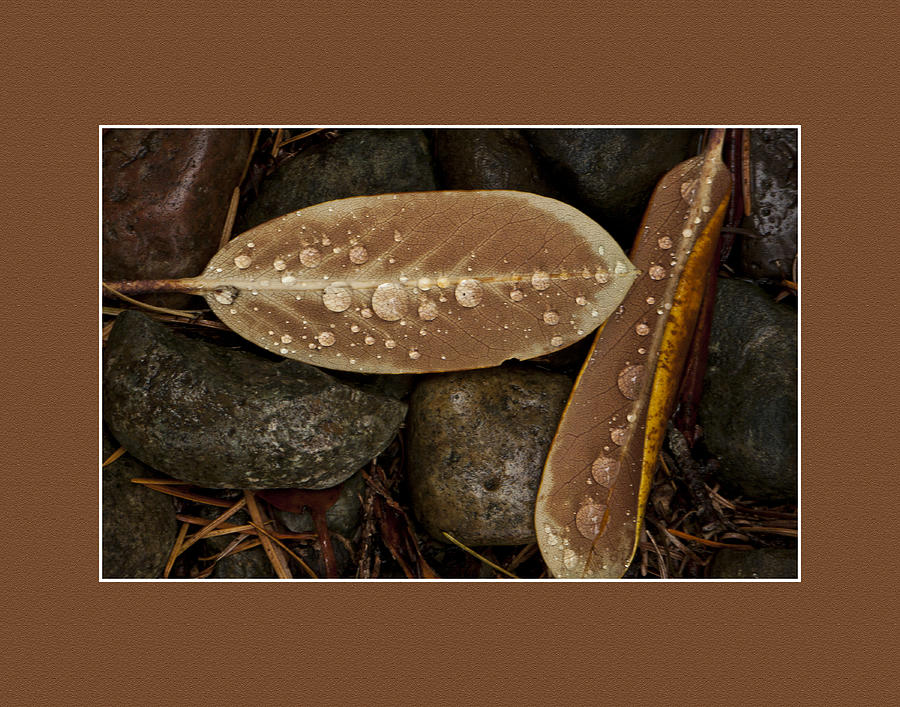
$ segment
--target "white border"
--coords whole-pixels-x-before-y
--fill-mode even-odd
[[[802,533],[801,529],[802,467],[801,431],[802,427],[801,393],[802,377],[801,370],[802,296],[799,285],[797,292],[798,334],[797,362],[798,420],[798,493],[797,504],[798,526],[797,550],[798,554],[798,576],[794,578],[669,578],[571,579],[551,578],[543,579],[523,578],[518,580],[504,579],[464,579],[450,578],[428,579],[391,578],[360,579],[356,578],[328,579],[295,578],[288,580],[275,578],[255,579],[248,578],[240,579],[212,578],[202,580],[186,578],[102,578],[102,466],[98,472],[98,581],[102,583],[235,583],[273,583],[296,582],[329,583],[456,583],[460,582],[483,583],[503,583],[513,587],[518,583],[557,583],[561,582],[620,583],[799,583],[802,579]],[[98,128],[98,212],[98,248],[97,281],[102,283],[102,135],[104,129],[120,128],[135,129],[174,128],[266,128],[275,129],[324,128],[341,129],[364,128],[416,128],[420,129],[455,128],[672,128],[704,129],[717,127],[736,128],[773,128],[796,129],[798,133],[797,164],[798,220],[797,250],[798,266],[798,285],[801,280],[802,216],[802,125],[780,124],[762,125],[740,124],[725,125],[715,124],[634,124],[620,125],[600,124],[596,125],[470,124],[430,124],[328,125],[228,124],[100,124]],[[98,431],[99,459],[103,459],[102,438],[102,336],[98,340],[98,403],[100,415]],[[102,288],[98,287],[97,309],[102,322]]]

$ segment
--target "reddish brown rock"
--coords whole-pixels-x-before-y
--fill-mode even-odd
[[[196,276],[217,250],[233,190],[238,184],[249,150],[252,132],[244,129],[111,129],[104,132],[102,143],[102,231],[104,280],[172,278]]]

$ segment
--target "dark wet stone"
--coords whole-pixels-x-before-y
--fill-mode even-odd
[[[197,276],[217,250],[233,190],[238,184],[252,140],[252,131],[239,129],[108,129],[102,135],[102,208],[103,280],[175,278]],[[166,295],[168,303],[174,296],[184,301],[184,295]]]
[[[160,476],[127,453],[102,471],[102,577],[107,578],[160,578],[177,536],[177,524],[172,498],[129,481],[133,478]],[[104,429],[103,440],[103,458],[107,458],[121,446]]]
[[[626,248],[632,243],[653,189],[661,177],[672,167],[697,153],[700,131],[689,129],[553,129],[528,129],[523,132],[545,161],[548,175],[555,187],[563,192],[561,199],[580,209],[603,226]]]
[[[253,354],[232,350],[183,337],[138,312],[130,311],[120,315],[110,335],[104,357],[103,415],[113,433],[137,458],[170,475],[206,487],[255,488],[327,488],[342,482],[389,445],[404,417],[407,405],[394,399],[365,392],[342,383],[314,367],[295,361],[273,362]]]
[[[415,129],[342,129],[337,138],[312,145],[283,164],[278,170],[263,181],[257,198],[247,209],[241,222],[242,230],[298,209],[330,200],[395,192],[435,190],[435,185],[429,141],[424,131]]]
[[[343,483],[338,499],[335,503],[326,513],[326,519],[329,529],[348,538],[354,534],[360,520],[361,504],[361,498],[365,489],[365,482],[361,473],[357,472]],[[294,532],[310,532],[314,530],[314,525],[310,512],[297,513],[275,510],[274,513],[288,529]]]
[[[717,578],[798,578],[798,558],[796,549],[764,548],[762,549],[745,551],[737,550],[720,550],[714,558],[710,572],[710,577]]]
[[[408,477],[413,506],[418,519],[434,538],[446,542],[440,531],[446,531],[467,545],[513,545],[535,542],[533,512],[543,464],[572,384],[566,376],[529,369],[497,368],[427,377],[419,384],[411,399]]]
[[[721,461],[721,478],[733,489],[750,499],[768,502],[795,502],[797,497],[797,317],[794,311],[775,303],[759,286],[743,281],[723,279],[719,283],[710,342],[708,366],[699,419],[704,430],[706,445]]]
[[[504,129],[440,129],[435,131],[434,143],[440,181],[442,189],[506,189],[537,193],[547,196],[556,197],[556,191],[551,188],[540,173],[537,161],[527,140],[518,130]]]
[[[751,214],[746,225],[760,237],[740,236],[741,248],[741,266],[744,274],[753,278],[792,279],[793,263],[797,250],[798,213],[797,164],[798,135],[796,129],[752,129],[750,133],[751,151]]]

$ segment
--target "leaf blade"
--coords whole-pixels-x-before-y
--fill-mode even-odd
[[[704,280],[701,276],[709,266],[728,197],[730,177],[713,147],[705,155],[688,160],[665,175],[653,194],[631,256],[642,273],[615,314],[597,334],[593,348],[577,380],[546,461],[535,510],[535,525],[542,554],[556,577],[619,577],[627,570],[636,549],[652,475],[677,387]]]
[[[424,372],[469,369],[497,365],[510,358],[534,358],[570,344],[592,331],[622,300],[637,272],[607,231],[571,206],[539,195],[500,190],[463,192],[429,192],[358,197],[319,204],[270,221],[236,237],[214,256],[204,273],[189,284],[203,291],[213,311],[238,334],[275,353],[329,368],[376,373]]]

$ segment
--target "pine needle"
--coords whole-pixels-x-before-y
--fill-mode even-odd
[[[233,191],[222,232],[220,239],[219,249],[223,248],[231,239],[232,233],[240,198],[240,187],[235,187]]]
[[[260,537],[264,549],[278,577],[282,579],[292,579],[292,574],[281,556],[273,545],[272,540],[267,531],[262,528],[266,520],[258,505],[253,491],[244,489],[244,494],[249,512],[253,521],[253,525],[263,534]]]
[[[124,447],[120,447],[107,458],[102,465],[102,469],[112,464],[128,451]]]
[[[189,311],[185,310],[179,310],[153,306],[140,301],[123,294],[108,285],[107,283],[103,282],[102,287],[109,291],[115,296],[125,301],[147,310],[159,313],[168,314],[184,317],[189,319],[193,318],[193,314]]]
[[[164,570],[163,578],[168,578],[175,561],[178,556],[179,556],[181,547],[189,526],[187,523],[183,523],[179,531],[178,535],[171,551]]]
[[[755,549],[749,545],[729,543],[723,543],[702,538],[677,530],[669,528],[665,528],[666,532],[683,539],[700,543],[712,547],[734,549]]]
[[[311,578],[316,579],[318,578],[312,569],[297,555],[276,537],[276,536],[255,523],[251,522],[251,525],[262,534],[261,538],[264,536],[268,538],[276,543],[296,560]]]
[[[476,558],[496,571],[515,579],[519,579],[516,575],[503,568],[484,557],[468,547],[456,539],[450,534],[443,530],[442,533],[450,542]]]

